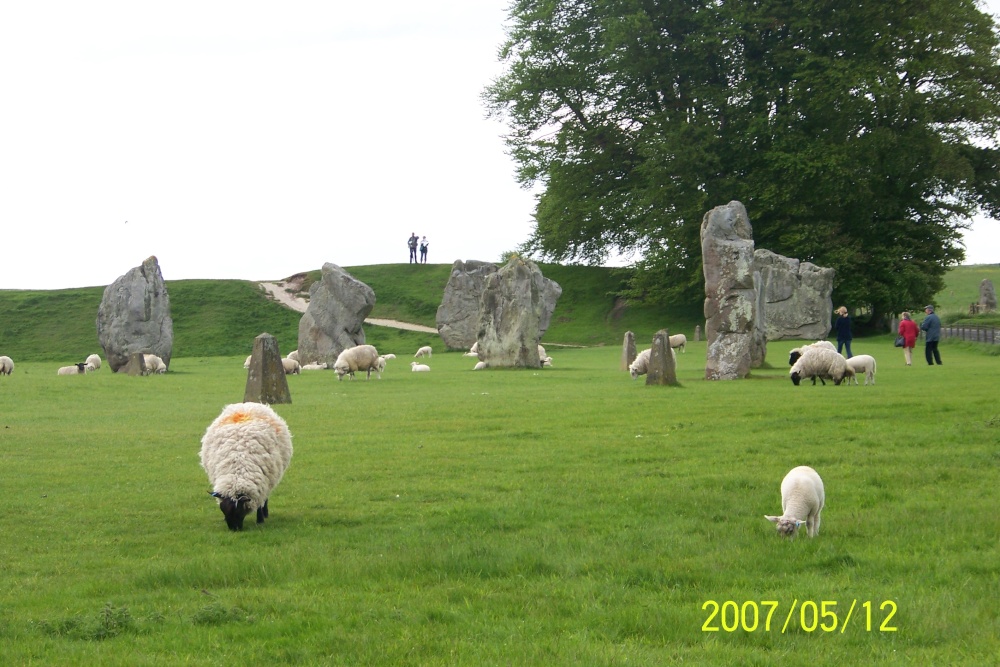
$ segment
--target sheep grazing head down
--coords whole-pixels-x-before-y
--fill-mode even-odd
[[[244,495],[236,499],[225,497],[221,493],[209,491],[211,495],[219,500],[219,506],[224,516],[228,528],[233,531],[238,531],[242,530],[245,517],[250,513],[250,498]],[[263,508],[257,512],[260,513]]]
[[[797,529],[806,523],[805,521],[786,517],[770,516],[766,516],[767,519],[776,524],[776,528],[779,535],[790,538],[795,536]]]

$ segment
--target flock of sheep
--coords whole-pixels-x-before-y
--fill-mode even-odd
[[[60,376],[85,374],[99,370],[102,365],[101,357],[96,354],[90,354],[85,361],[63,366],[58,368],[56,374]],[[166,372],[167,366],[159,356],[150,354],[143,354],[147,374],[161,374]],[[0,375],[10,375],[13,371],[15,362],[8,356],[0,356]]]
[[[846,379],[849,385],[853,379],[854,384],[860,384],[857,375],[864,375],[864,385],[875,385],[876,361],[871,355],[857,355],[845,360],[830,341],[822,340],[811,344],[795,348],[790,352],[789,363],[791,367],[789,374],[794,385],[798,386],[803,379],[811,379],[814,386],[817,378],[825,385],[825,379],[833,380],[835,385],[839,385]]]

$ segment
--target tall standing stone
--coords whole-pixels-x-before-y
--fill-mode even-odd
[[[646,379],[646,385],[659,385],[678,386],[676,375],[676,364],[674,355],[670,347],[668,330],[664,329],[657,332],[654,336],[651,349]]]
[[[141,265],[130,270],[105,288],[96,319],[97,336],[110,368],[115,372],[127,364],[132,353],[146,353],[158,355],[169,368],[171,358],[173,337],[169,297],[156,256],[150,256]]]
[[[636,358],[637,354],[635,340],[635,334],[631,331],[627,331],[624,336],[621,362],[620,366],[620,370],[627,371]]]
[[[810,340],[825,340],[831,329],[832,295],[835,270],[783,256],[766,249],[756,249],[754,255],[755,267],[761,278],[759,289],[763,295],[763,317],[767,340],[797,339]]]
[[[253,402],[265,404],[283,404],[292,402],[285,372],[282,363],[277,341],[271,334],[263,333],[255,338],[248,373],[245,390],[244,402]]]
[[[997,310],[997,298],[993,283],[990,279],[983,279],[980,284],[980,294],[978,303],[980,312],[991,312]]]
[[[538,344],[544,307],[542,294],[545,288],[544,279],[538,266],[533,262],[514,256],[504,267],[488,277],[482,297],[478,343],[479,358],[492,368],[511,367],[539,368],[541,364],[538,353]]]
[[[321,279],[310,286],[309,304],[299,323],[298,336],[298,357],[301,365],[325,362],[332,368],[339,354],[345,349],[365,344],[365,336],[363,328],[364,319],[371,313],[376,301],[374,292],[369,286],[355,278],[334,263],[324,263]]]
[[[749,373],[756,315],[756,291],[754,287],[754,245],[751,226],[745,207],[737,200],[715,208],[704,216],[701,228],[701,238],[706,296],[703,309],[706,319],[705,331],[707,346],[706,379],[712,380],[745,378]]]

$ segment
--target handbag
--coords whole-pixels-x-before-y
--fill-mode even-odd
[[[894,344],[895,347],[904,347],[904,336],[900,335],[896,337]]]

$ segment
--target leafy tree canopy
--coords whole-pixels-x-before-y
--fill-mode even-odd
[[[944,271],[964,258],[960,234],[977,211],[1000,217],[1000,154],[996,140],[1000,116],[1000,45],[995,24],[972,0],[901,0],[883,3],[836,0],[513,0],[506,42],[499,53],[506,70],[483,94],[489,110],[511,128],[507,140],[523,184],[540,184],[534,233],[522,250],[555,260],[599,263],[615,251],[640,255],[631,294],[656,299],[696,297],[702,294],[700,223],[707,210],[735,199],[746,204],[758,247],[837,269],[837,301],[871,308],[876,315],[922,304],[941,288]]]

